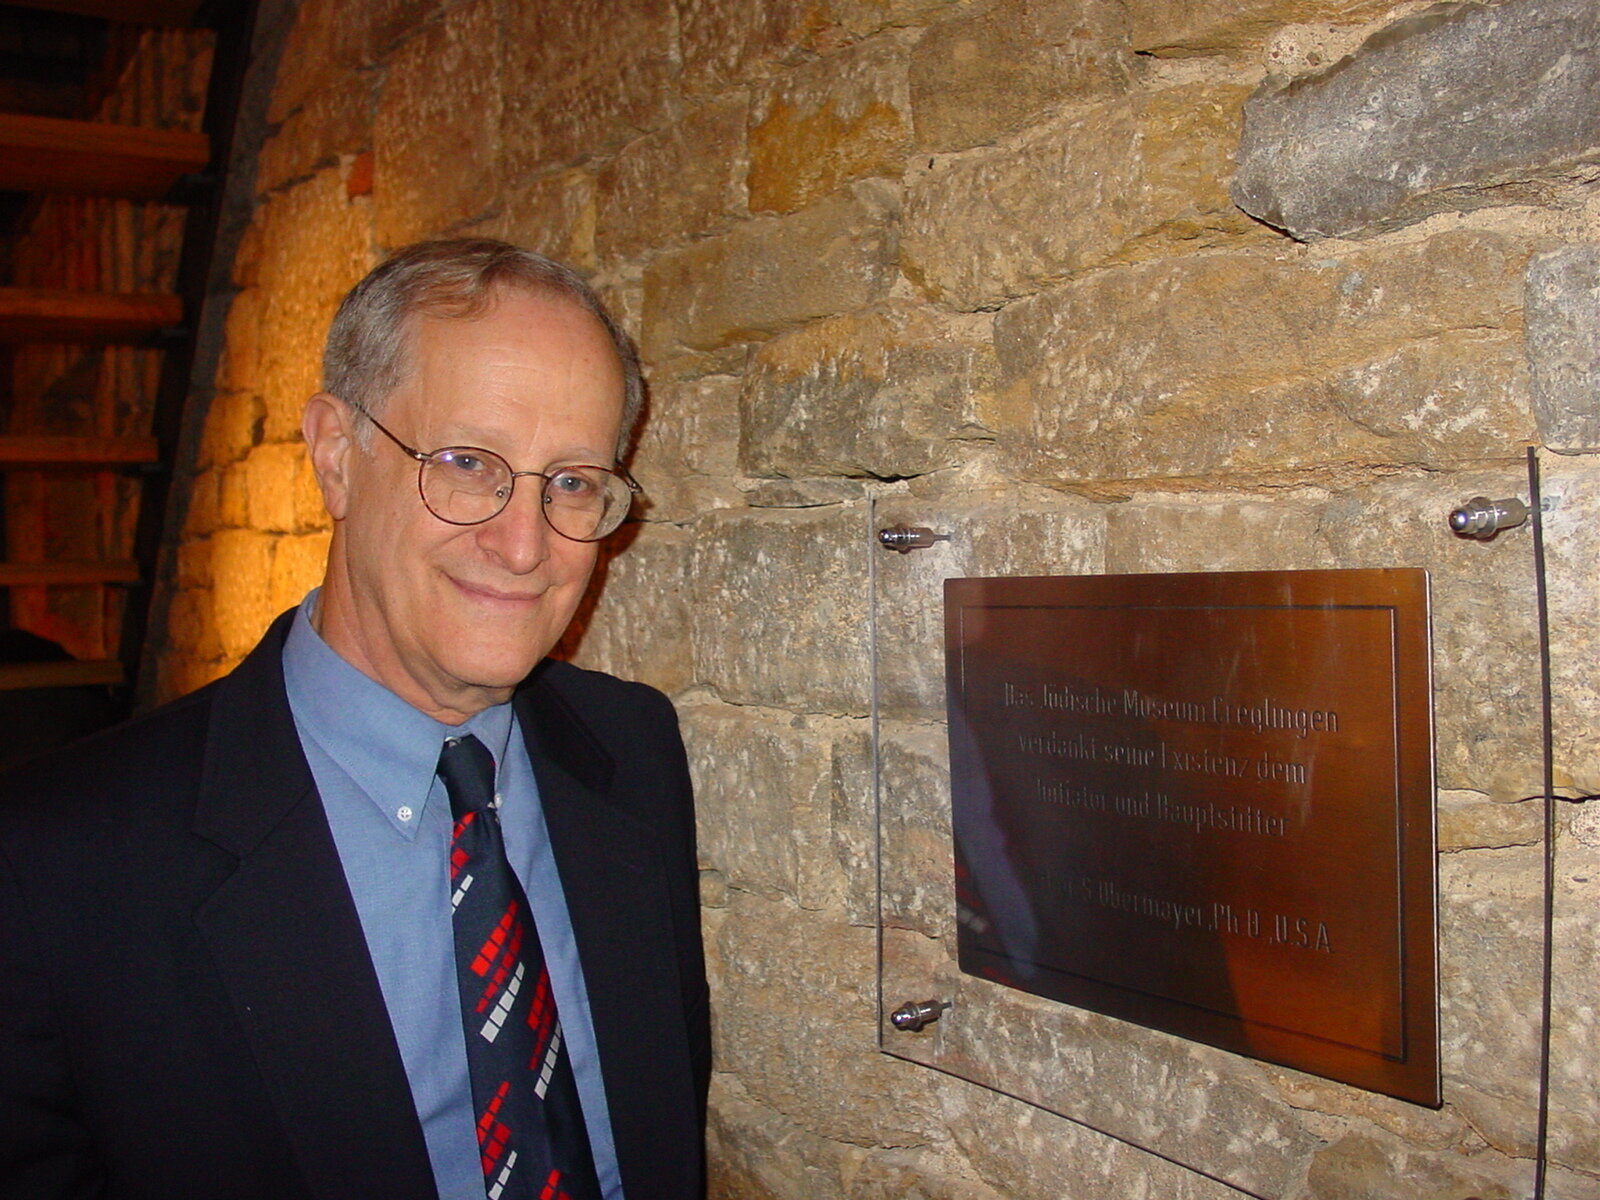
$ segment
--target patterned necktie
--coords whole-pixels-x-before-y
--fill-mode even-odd
[[[508,862],[493,796],[495,763],[489,750],[471,734],[445,740],[437,771],[449,794],[454,822],[450,867],[457,970],[478,1139],[488,1200],[599,1200],[599,1187],[576,1088],[539,939],[525,895]]]

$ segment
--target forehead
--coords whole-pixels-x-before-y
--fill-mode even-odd
[[[483,311],[464,317],[416,314],[409,323],[405,369],[390,401],[428,417],[449,419],[522,408],[589,416],[619,427],[626,389],[625,371],[615,343],[602,322],[579,303],[565,296],[502,290]]]
[[[412,370],[425,369],[439,360],[480,354],[485,348],[497,346],[510,352],[556,364],[585,365],[600,371],[613,366],[620,379],[622,371],[617,349],[601,320],[575,299],[562,293],[501,286],[493,290],[481,306],[466,314],[417,310],[407,317],[403,327],[407,364]]]

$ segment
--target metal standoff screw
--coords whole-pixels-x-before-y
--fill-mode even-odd
[[[878,539],[883,547],[905,554],[912,550],[928,548],[940,541],[949,541],[951,535],[947,533],[941,534],[924,527],[912,527],[900,525],[879,530]]]
[[[1529,509],[1523,501],[1513,498],[1493,500],[1480,496],[1471,499],[1449,513],[1448,522],[1450,529],[1458,536],[1487,540],[1503,530],[1520,526],[1528,519]]]
[[[890,1016],[890,1023],[898,1030],[904,1032],[916,1032],[938,1020],[943,1011],[951,1007],[948,1001],[929,1000],[920,1002],[907,1002],[892,1012]]]

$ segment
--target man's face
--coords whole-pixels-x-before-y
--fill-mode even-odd
[[[500,700],[547,654],[571,621],[594,567],[598,548],[557,535],[541,516],[541,479],[521,477],[505,510],[477,526],[452,526],[431,515],[418,496],[418,463],[375,430],[366,450],[351,440],[356,423],[347,424],[336,458],[319,450],[310,407],[306,431],[337,529],[317,620],[323,635],[343,657],[420,709],[454,723]],[[598,320],[569,300],[503,291],[484,315],[473,319],[414,318],[409,375],[384,403],[379,419],[400,439],[424,452],[457,444],[494,450],[519,471],[577,464],[611,465],[619,435],[624,381],[616,350]]]

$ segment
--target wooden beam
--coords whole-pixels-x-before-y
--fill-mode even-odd
[[[89,561],[25,562],[0,562],[0,587],[88,585],[137,582],[139,575],[136,564],[130,561]]]
[[[44,11],[96,17],[121,23],[170,26],[190,26],[201,0],[9,0],[10,6]]]
[[[114,660],[60,660],[48,662],[0,665],[0,690],[95,685],[116,685],[122,683],[124,678],[123,664]]]
[[[167,195],[179,178],[203,170],[210,160],[209,139],[203,134],[186,131],[80,121],[35,115],[0,113],[0,190],[106,195],[139,200],[157,200]]]
[[[118,294],[36,288],[0,287],[0,341],[11,343],[40,342],[98,342],[140,340],[160,330],[182,326],[183,317],[182,299],[170,294]]]
[[[0,113],[0,189],[104,195],[140,200],[163,199],[181,177],[203,170],[210,160],[209,139],[203,134],[189,131],[84,121],[17,113]]]
[[[0,467],[106,467],[151,464],[158,461],[158,446],[153,437],[97,437],[22,435],[0,436]]]

